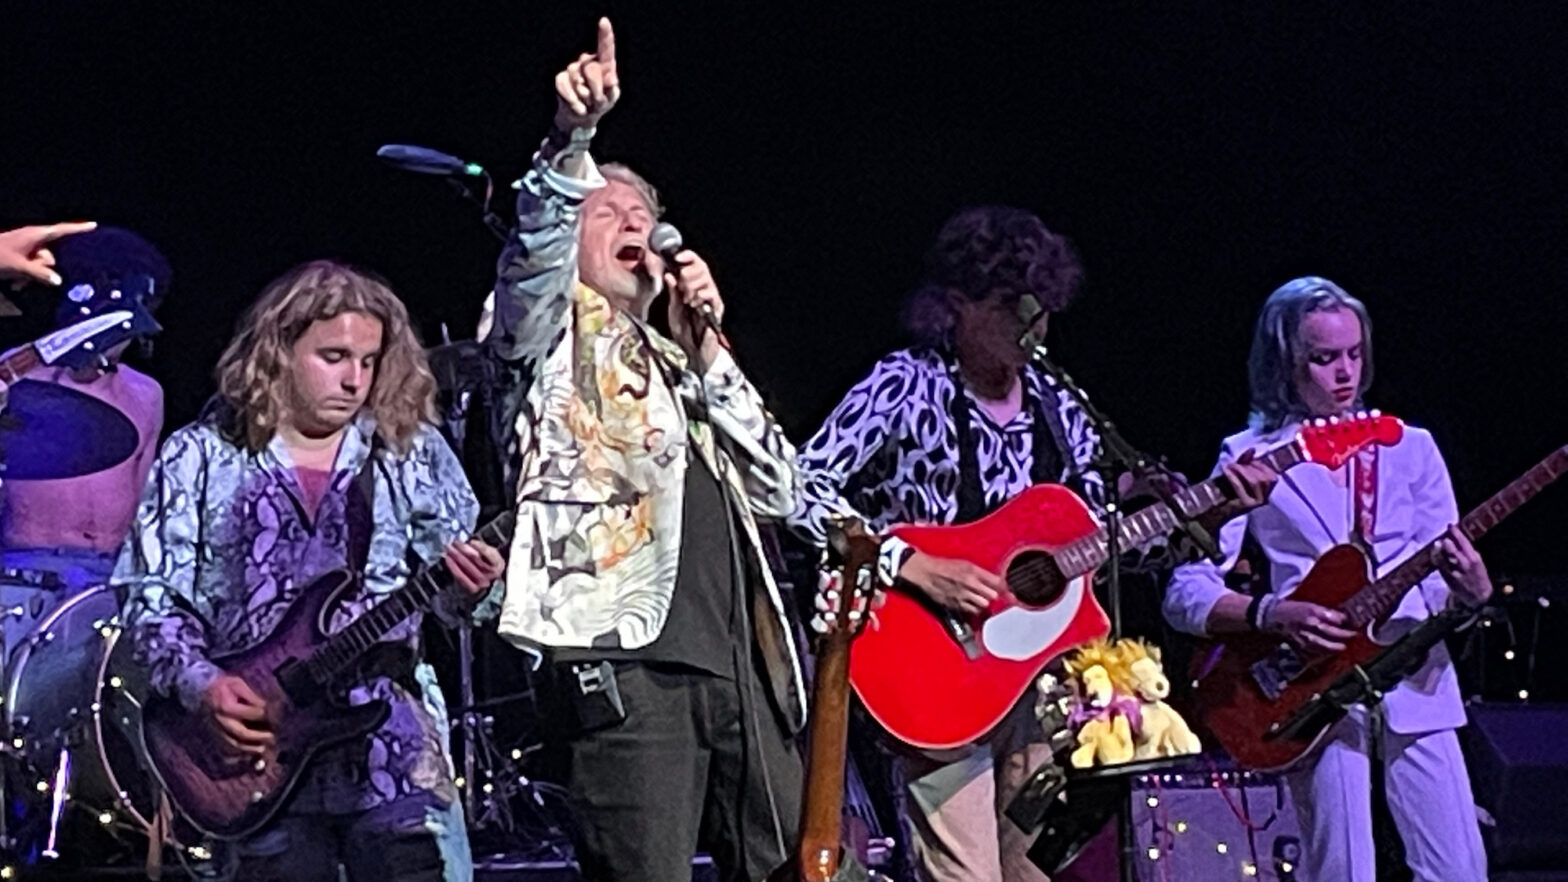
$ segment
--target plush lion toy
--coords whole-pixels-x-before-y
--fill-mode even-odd
[[[1116,649],[1103,641],[1096,641],[1078,650],[1066,663],[1066,671],[1075,680],[1077,703],[1068,721],[1076,731],[1077,746],[1069,758],[1075,768],[1086,768],[1095,765],[1113,765],[1131,760],[1135,754],[1134,730],[1138,728],[1139,703],[1132,697],[1130,673]]]
[[[1170,683],[1162,668],[1160,649],[1138,640],[1122,640],[1117,647],[1129,661],[1128,670],[1134,682],[1134,690],[1140,701],[1141,726],[1136,735],[1135,755],[1138,759],[1179,756],[1201,752],[1201,742],[1182,717],[1164,701],[1170,690]]]
[[[1095,765],[1111,765],[1139,759],[1190,754],[1201,750],[1200,742],[1180,715],[1164,701],[1171,687],[1161,665],[1159,649],[1139,640],[1125,639],[1113,644],[1098,640],[1081,648],[1066,661],[1066,670],[1073,679],[1077,702],[1068,720],[1078,733],[1070,761],[1074,767],[1085,768]]]

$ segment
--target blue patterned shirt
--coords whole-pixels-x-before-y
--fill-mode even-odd
[[[177,431],[162,445],[112,580],[128,594],[124,620],[139,660],[147,665],[152,688],[196,710],[207,686],[221,673],[210,657],[248,647],[266,638],[305,587],[348,561],[346,503],[372,446],[373,420],[363,415],[345,432],[330,482],[312,519],[285,445],[277,438],[257,454],[230,443],[213,422],[196,422]],[[351,704],[382,698],[393,706],[387,722],[369,738],[323,754],[293,799],[294,811],[340,813],[366,810],[404,797],[430,793],[449,804],[456,803],[445,703],[430,666],[420,662],[412,673],[417,695],[401,683],[382,677],[352,691]],[[455,456],[433,427],[423,426],[403,454],[379,445],[373,466],[374,524],[362,588],[349,594],[330,617],[329,631],[336,632],[402,585],[410,574],[409,555],[430,562],[473,529],[479,506]],[[442,594],[436,612],[444,620],[455,621],[466,608],[457,594]],[[419,621],[415,617],[384,638],[417,647]]]

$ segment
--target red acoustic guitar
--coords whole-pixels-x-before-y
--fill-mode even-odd
[[[888,531],[929,555],[967,560],[1005,578],[1008,588],[983,615],[972,617],[938,608],[915,590],[893,590],[857,643],[850,667],[851,685],[872,716],[893,736],[920,749],[946,749],[971,743],[993,728],[1019,700],[1044,665],[1062,652],[1109,633],[1109,620],[1090,589],[1093,573],[1107,559],[1109,534],[1077,495],[1060,485],[1036,485],[981,520],[962,526],[899,526]],[[1279,472],[1306,461],[1336,469],[1367,444],[1396,444],[1404,432],[1399,419],[1373,414],[1305,425],[1295,438],[1258,458]],[[1141,547],[1179,528],[1178,516],[1163,503],[1124,517],[1118,543],[1123,550]],[[1212,479],[1178,492],[1172,501],[1190,517],[1212,510],[1227,499],[1221,480]]]
[[[1243,634],[1194,654],[1197,711],[1212,733],[1237,761],[1252,769],[1284,769],[1310,753],[1321,739],[1323,729],[1294,733],[1288,737],[1268,737],[1304,705],[1343,676],[1374,658],[1382,649],[1366,636],[1370,627],[1390,614],[1409,590],[1436,570],[1433,544],[1420,549],[1386,575],[1369,583],[1369,563],[1362,550],[1347,544],[1328,550],[1290,594],[1291,599],[1308,601],[1343,611],[1349,620],[1345,627],[1360,634],[1335,655],[1304,658],[1276,637]],[[1474,541],[1568,470],[1568,447],[1559,449],[1463,518],[1459,527]]]

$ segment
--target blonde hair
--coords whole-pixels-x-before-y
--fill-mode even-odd
[[[312,324],[352,311],[378,319],[382,326],[382,345],[370,394],[365,407],[375,419],[377,432],[389,447],[404,453],[421,423],[435,421],[435,383],[422,347],[413,332],[405,306],[383,281],[361,270],[328,259],[297,265],[269,284],[247,312],[215,368],[219,396],[233,414],[230,429],[236,441],[253,452],[261,450],[274,437],[285,411],[292,347]]]
[[[599,165],[600,172],[607,181],[618,181],[632,187],[645,202],[655,221],[663,216],[665,208],[660,199],[658,191],[646,178],[623,164],[616,162],[608,162]]]

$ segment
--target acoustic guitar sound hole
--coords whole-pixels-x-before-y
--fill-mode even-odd
[[[1012,559],[1007,571],[1007,582],[1016,597],[1026,605],[1040,607],[1048,606],[1060,598],[1067,586],[1067,580],[1051,555],[1043,552],[1025,552]]]

